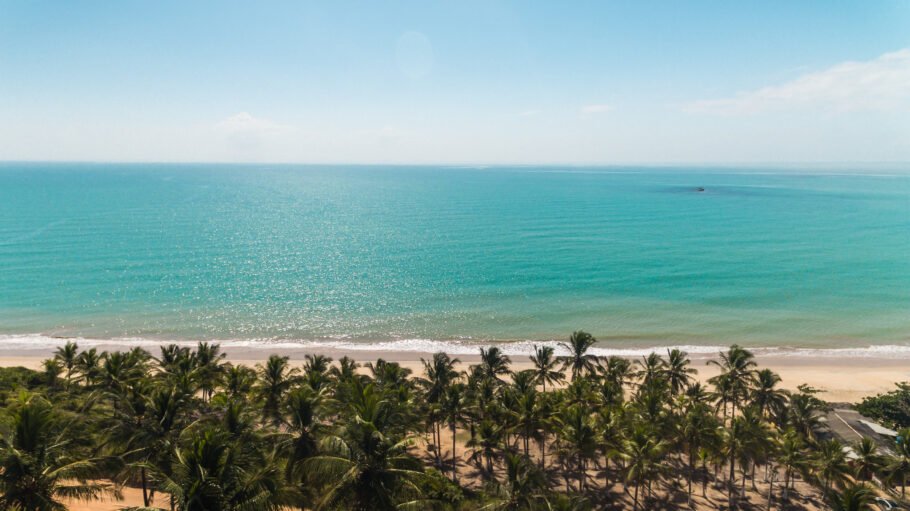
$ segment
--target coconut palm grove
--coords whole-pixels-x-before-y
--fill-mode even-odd
[[[530,369],[512,372],[510,358],[494,347],[480,349],[480,362],[469,366],[442,352],[424,361],[422,375],[383,359],[361,365],[346,357],[336,360],[315,353],[299,363],[274,354],[256,368],[228,363],[218,344],[201,342],[195,348],[167,345],[155,355],[139,347],[125,352],[101,352],[68,342],[36,372],[22,368],[1,368],[2,428],[0,432],[0,508],[25,511],[63,510],[70,506],[121,502],[123,508],[183,510],[369,510],[424,509],[474,510],[699,509],[871,509],[876,496],[900,500],[910,465],[910,449],[903,443],[883,447],[868,439],[851,448],[823,434],[821,423],[827,405],[813,388],[785,391],[777,374],[758,367],[752,352],[734,345],[710,361],[720,372],[705,383],[696,382],[696,370],[686,353],[675,349],[634,360],[619,357],[599,358],[589,353],[594,337],[577,331],[562,345],[570,355],[557,357],[552,347],[537,346]],[[125,502],[123,494],[141,495],[138,502]]]

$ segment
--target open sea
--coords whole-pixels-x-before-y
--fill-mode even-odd
[[[846,354],[910,352],[910,169],[810,168],[452,167],[0,163],[0,348],[59,344],[62,337],[139,342],[215,340],[238,345],[295,344],[379,349],[476,351],[476,344],[507,340],[509,352],[528,350],[533,342],[564,339],[576,328],[594,333],[602,350],[636,350],[673,345],[696,351],[733,343],[784,351],[833,350]]]

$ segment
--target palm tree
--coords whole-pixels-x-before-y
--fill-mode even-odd
[[[876,472],[883,466],[884,458],[879,452],[878,446],[874,439],[864,436],[861,440],[853,445],[853,450],[855,457],[853,461],[856,477],[863,481],[869,481]]]
[[[534,346],[535,352],[530,358],[534,366],[534,372],[537,383],[542,385],[542,391],[546,392],[547,383],[554,385],[564,381],[564,374],[556,369],[559,362],[554,356],[554,349],[550,346]]]
[[[466,416],[466,393],[464,383],[456,383],[447,387],[440,404],[440,408],[441,416],[448,426],[451,434],[452,448],[451,457],[452,467],[452,480],[457,482],[456,441],[456,433],[458,424],[462,423]]]
[[[641,369],[637,372],[636,376],[641,380],[640,387],[650,387],[653,385],[663,385],[665,382],[665,375],[666,361],[656,353],[652,352],[640,361]]]
[[[752,403],[758,407],[759,413],[762,417],[769,416],[780,416],[786,408],[788,400],[788,392],[777,387],[782,379],[775,373],[769,369],[762,369],[756,373],[755,386],[752,392]]]
[[[494,478],[494,469],[493,462],[498,456],[502,443],[503,435],[504,431],[502,426],[489,419],[484,419],[477,426],[475,436],[469,439],[466,445],[471,451],[470,459],[475,462],[482,468],[481,473],[485,480],[490,480]]]
[[[711,400],[712,396],[701,382],[694,382],[687,387],[685,391],[685,396],[689,403],[694,404],[706,404]]]
[[[727,481],[728,505],[730,509],[736,509],[737,500],[735,494],[736,490],[735,477],[735,463],[739,459],[740,453],[739,442],[744,424],[740,417],[733,417],[728,428],[724,432],[724,452],[726,461],[729,465],[729,472]]]
[[[55,359],[48,359],[43,361],[42,365],[44,369],[43,374],[46,384],[51,388],[58,388],[60,376],[63,372],[63,368],[60,362]]]
[[[224,375],[223,388],[227,398],[231,400],[236,400],[245,399],[251,392],[256,384],[256,371],[246,366],[240,365],[235,366],[229,364]]]
[[[809,393],[804,392],[800,392],[790,396],[789,405],[786,410],[786,418],[787,424],[800,434],[805,441],[813,443],[816,439],[816,430],[820,427],[821,409],[821,404],[819,400]]]
[[[748,468],[752,468],[752,487],[756,490],[754,474],[756,465],[766,464],[772,455],[775,446],[769,429],[759,413],[758,408],[751,405],[743,409],[741,416],[734,419],[741,421],[740,434],[738,445],[740,466],[743,473],[742,486],[744,492],[745,484],[748,473]]]
[[[66,381],[67,387],[70,385],[73,373],[77,367],[78,355],[78,344],[72,341],[67,341],[64,346],[59,347],[55,350],[54,359],[58,361],[66,372]]]
[[[730,468],[728,482],[730,487],[728,492],[729,506],[734,509],[736,505],[734,498],[735,461],[738,454],[737,439],[738,430],[735,419],[738,404],[747,394],[750,385],[754,378],[754,368],[756,364],[753,353],[737,345],[733,345],[725,352],[720,353],[720,361],[709,360],[708,364],[717,365],[722,372],[708,381],[722,390],[722,397],[725,407],[728,400],[732,407],[730,416],[732,420],[729,432],[728,448]]]
[[[301,469],[305,460],[317,454],[318,439],[322,433],[323,425],[321,421],[325,399],[323,389],[315,390],[308,386],[304,385],[289,392],[287,399],[286,411],[288,419],[284,420],[284,429],[288,436],[285,446],[287,461],[285,472],[288,478],[298,480],[302,477]]]
[[[357,374],[357,370],[361,365],[349,357],[343,356],[338,361],[337,366],[334,366],[329,369],[329,375],[337,382],[347,382],[353,379]]]
[[[262,458],[250,457],[240,445],[232,444],[224,432],[212,429],[200,431],[187,430],[186,446],[175,449],[169,473],[157,473],[163,490],[172,495],[172,502],[179,511],[238,511],[248,509],[268,511],[282,509],[288,491],[282,486],[278,461],[268,456]]]
[[[289,367],[289,357],[285,356],[271,355],[264,365],[257,365],[259,376],[258,392],[263,401],[262,414],[263,421],[270,421],[276,425],[281,424],[281,406],[284,396],[293,384],[297,369]]]
[[[106,352],[102,354],[100,368],[98,378],[102,387],[109,391],[119,390],[133,381],[145,376],[145,368],[141,365],[143,362],[127,353],[119,352],[108,353]]]
[[[709,380],[712,383],[724,381],[729,388],[727,392],[732,406],[731,417],[736,415],[736,411],[739,403],[747,394],[748,390],[754,379],[756,362],[751,352],[737,345],[733,345],[725,352],[720,353],[720,361],[710,359],[707,363],[718,366],[721,371],[720,375]]]
[[[428,401],[434,403],[438,402],[450,384],[454,382],[459,376],[459,372],[455,369],[455,365],[461,362],[459,359],[449,357],[449,355],[443,352],[438,352],[433,354],[432,360],[428,361],[421,358],[424,369],[425,379],[422,380],[425,390],[425,395]]]
[[[318,354],[306,354],[303,366],[304,380],[313,390],[319,390],[328,384],[330,366],[333,358]]]
[[[892,445],[893,454],[887,458],[885,469],[884,469],[888,476],[889,481],[898,481],[901,486],[901,494],[902,500],[905,496],[907,474],[910,472],[910,444],[905,439],[910,438],[904,435],[910,435],[910,429],[904,429],[899,432],[899,440]]]
[[[488,349],[482,348],[480,350],[481,363],[480,364],[481,374],[488,379],[499,382],[501,376],[509,374],[508,366],[511,362],[509,357],[502,353],[499,347],[493,346]]]
[[[606,363],[601,367],[603,374],[605,380],[620,389],[628,382],[631,376],[632,368],[631,362],[625,358],[617,356],[611,356],[606,359]]]
[[[538,434],[544,421],[542,403],[539,393],[532,387],[524,390],[514,389],[514,400],[508,412],[512,417],[515,428],[522,440],[524,456],[529,456],[530,442],[532,438],[540,439]],[[518,373],[530,376],[533,381],[533,370],[527,370]]]
[[[681,427],[682,438],[686,447],[689,467],[687,478],[688,488],[688,498],[691,506],[692,490],[692,482],[695,471],[695,463],[697,459],[697,454],[703,447],[711,445],[717,442],[717,434],[720,425],[717,419],[705,403],[695,402],[684,415]]]
[[[798,433],[792,430],[788,430],[780,437],[776,452],[777,461],[784,470],[784,479],[782,493],[782,502],[788,502],[789,498],[789,492],[793,478],[793,472],[803,472],[807,467],[807,459],[804,440]]]
[[[494,498],[492,502],[480,508],[481,510],[500,511],[521,511],[551,508],[547,494],[548,486],[546,475],[525,456],[507,453],[504,460],[506,480],[501,484],[496,485]]]
[[[585,491],[586,484],[587,461],[595,456],[597,451],[597,437],[594,419],[588,410],[578,405],[573,405],[559,413],[555,418],[557,426],[556,430],[560,440],[569,457],[575,461],[576,475],[579,482],[579,491]]]
[[[397,362],[388,362],[377,358],[376,365],[368,363],[364,366],[370,369],[372,376],[372,380],[378,390],[384,392],[387,398],[394,401],[401,406],[400,412],[409,414],[411,418],[418,417],[416,403],[411,401],[420,397],[420,389],[417,379],[412,378],[413,371]],[[370,382],[370,377],[361,380],[362,383]]]
[[[855,484],[848,487],[841,492],[833,495],[829,499],[833,511],[872,511],[875,494],[873,489],[864,484]]]
[[[624,441],[620,455],[626,463],[626,482],[634,484],[633,511],[638,511],[639,493],[642,485],[647,483],[661,471],[661,460],[669,445],[665,440],[658,440],[650,435],[643,427],[639,426],[630,433],[629,437]]]
[[[100,459],[80,458],[71,445],[77,436],[60,423],[50,403],[37,396],[21,395],[12,412],[10,423],[0,434],[0,508],[25,511],[57,511],[66,509],[59,499],[96,500],[106,493],[115,494],[112,485],[88,481],[100,478]]]
[[[666,376],[670,386],[671,394],[675,396],[688,388],[692,379],[692,375],[698,372],[693,368],[689,367],[690,361],[686,352],[674,348],[668,351],[668,357],[666,365]]]
[[[198,343],[194,358],[196,363],[196,376],[199,386],[202,391],[202,397],[204,402],[210,400],[216,386],[224,373],[225,369],[221,362],[227,357],[225,353],[221,352],[220,345],[203,342]]]
[[[304,462],[304,470],[310,473],[316,482],[324,485],[324,491],[315,506],[316,510],[338,508],[351,509],[356,511],[393,510],[398,506],[421,498],[416,484],[424,477],[420,461],[407,453],[411,438],[399,438],[388,434],[395,411],[393,405],[383,398],[372,382],[362,386],[358,381],[354,394],[355,398],[349,405],[349,413],[339,434],[326,437],[320,445],[321,454],[310,458]]]
[[[425,378],[419,381],[424,388],[424,395],[430,412],[428,416],[433,435],[433,443],[437,465],[441,465],[441,421],[440,402],[447,388],[458,378],[460,373],[454,367],[460,362],[457,358],[453,359],[443,352],[436,352],[430,362],[421,358],[424,368]]]
[[[100,366],[103,355],[98,353],[95,347],[80,353],[76,360],[76,368],[80,374],[85,385],[90,387],[96,384],[100,377],[101,370]]]
[[[558,358],[563,362],[562,370],[571,369],[572,378],[575,379],[584,374],[590,374],[594,372],[599,365],[597,356],[587,353],[590,348],[596,343],[596,339],[589,333],[582,331],[574,331],[570,337],[567,343],[560,343],[561,346],[569,351],[570,355]]]
[[[812,467],[815,474],[821,482],[826,495],[831,488],[832,483],[841,484],[848,480],[850,473],[846,452],[843,444],[835,439],[820,442],[814,454],[812,462]]]
[[[192,355],[189,348],[179,346],[175,344],[168,345],[162,346],[160,348],[161,355],[157,361],[160,368],[163,372],[171,372],[178,363],[186,359],[191,359]]]
[[[140,380],[124,393],[118,394],[114,402],[113,413],[113,422],[107,433],[108,443],[128,455],[123,456],[128,463],[127,472],[135,473],[138,469],[144,504],[147,508],[151,500],[151,494],[149,490],[148,469],[155,468],[165,473],[169,472],[170,456],[185,421],[183,414],[186,402],[183,396],[174,388],[149,388],[149,384]]]

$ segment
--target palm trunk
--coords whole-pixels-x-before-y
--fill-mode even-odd
[[[452,443],[452,476],[453,482],[457,482],[457,473],[456,450],[456,428],[453,422],[451,427]]]
[[[525,428],[524,443],[524,453],[526,457],[529,457],[529,451],[530,431],[530,427],[526,426]]]
[[[773,489],[774,477],[773,473],[769,479],[769,485],[768,500],[767,511],[771,511],[772,504],[773,500]]]
[[[706,491],[708,480],[708,472],[706,464],[706,460],[703,460],[702,467],[703,476],[702,483],[702,494],[703,498],[707,498]]]
[[[789,490],[791,474],[791,470],[788,466],[785,472],[785,476],[784,487],[782,493],[782,501],[786,503],[789,499]]]
[[[729,489],[728,493],[729,505],[731,509],[736,509],[734,494],[735,490],[735,465],[736,443],[736,432],[732,422],[735,421],[736,402],[732,401],[731,426],[731,438],[730,463],[729,482],[728,480]]]
[[[540,468],[545,470],[545,462],[546,440],[546,434],[545,431],[542,435],[539,447],[540,447]]]
[[[689,465],[688,470],[688,479],[687,483],[688,491],[688,503],[691,508],[692,501],[692,483],[694,472],[694,464],[692,450],[690,449],[688,456]]]
[[[741,490],[740,494],[745,495],[746,480],[747,478],[748,472],[746,467],[741,467],[742,475],[741,486]]]
[[[144,466],[141,470],[141,476],[142,492],[144,505],[147,509],[150,505],[150,503],[147,488],[147,478],[146,469]]]
[[[580,467],[581,471],[580,474],[580,491],[585,491],[586,469],[586,463],[584,459],[580,459]]]
[[[436,462],[437,467],[442,467],[441,454],[441,445],[442,441],[441,436],[441,423],[437,422],[434,422],[433,425],[435,440],[434,441],[435,446]]]
[[[639,494],[640,480],[636,483],[633,502],[633,511],[637,511],[638,507],[638,498]]]
[[[439,466],[441,469],[443,466],[443,456],[441,450],[442,443],[443,441],[442,437],[443,433],[443,428],[442,421],[437,423],[438,450]]]
[[[609,466],[609,459],[605,454],[604,461],[604,488],[605,492],[609,492],[610,485],[609,484],[609,472],[608,474]]]

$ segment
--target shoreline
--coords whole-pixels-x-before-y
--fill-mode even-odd
[[[818,354],[811,356],[773,355],[756,353],[758,367],[771,369],[780,375],[783,388],[794,390],[803,383],[825,391],[819,396],[826,401],[840,403],[856,403],[864,397],[892,390],[897,382],[910,381],[910,357],[893,355],[837,356]],[[254,366],[273,354],[290,357],[292,365],[300,366],[307,354],[323,354],[335,360],[346,356],[362,364],[380,359],[396,362],[409,369],[418,377],[423,371],[421,358],[428,359],[433,356],[431,351],[400,351],[368,349],[349,349],[333,347],[311,346],[290,347],[286,345],[236,346],[222,345],[221,349],[226,355],[226,360],[235,364]],[[21,366],[38,370],[43,360],[52,357],[55,347],[47,346],[33,348],[5,347],[0,344],[0,367]],[[718,349],[712,352],[689,353],[692,367],[698,371],[696,378],[702,382],[718,373],[718,368],[706,362],[717,358]],[[99,343],[79,347],[96,347],[100,350],[125,351],[137,345],[124,342]],[[510,368],[516,371],[531,368],[531,362],[525,354],[509,354],[512,361]],[[479,361],[479,344],[473,354],[451,354],[460,360],[460,370]],[[629,354],[624,357],[635,360],[642,358],[638,354]],[[153,346],[143,344],[154,355],[158,354]],[[651,351],[663,352],[664,348],[659,348]]]
[[[280,350],[313,352],[319,351],[406,353],[410,352],[423,354],[441,351],[456,356],[477,354],[481,347],[498,346],[505,355],[522,357],[532,355],[536,346],[553,346],[556,356],[569,354],[562,346],[566,338],[518,339],[478,338],[370,338],[322,337],[293,339],[257,338],[237,339],[209,337],[186,337],[182,338],[130,336],[114,337],[91,337],[44,334],[40,333],[0,334],[0,356],[9,353],[50,352],[69,341],[75,342],[82,348],[96,348],[100,350],[127,350],[137,346],[153,351],[159,346],[174,344],[191,348],[201,342],[218,344],[225,350],[273,351]],[[634,357],[647,355],[653,352],[664,353],[671,349],[678,349],[696,357],[711,357],[735,344],[751,351],[757,356],[780,358],[845,358],[904,359],[910,364],[910,337],[881,344],[864,343],[861,339],[851,339],[851,345],[837,347],[837,342],[821,346],[795,344],[763,345],[749,339],[720,342],[706,340],[676,342],[656,339],[636,342],[602,337],[588,352],[598,356],[611,356]]]

